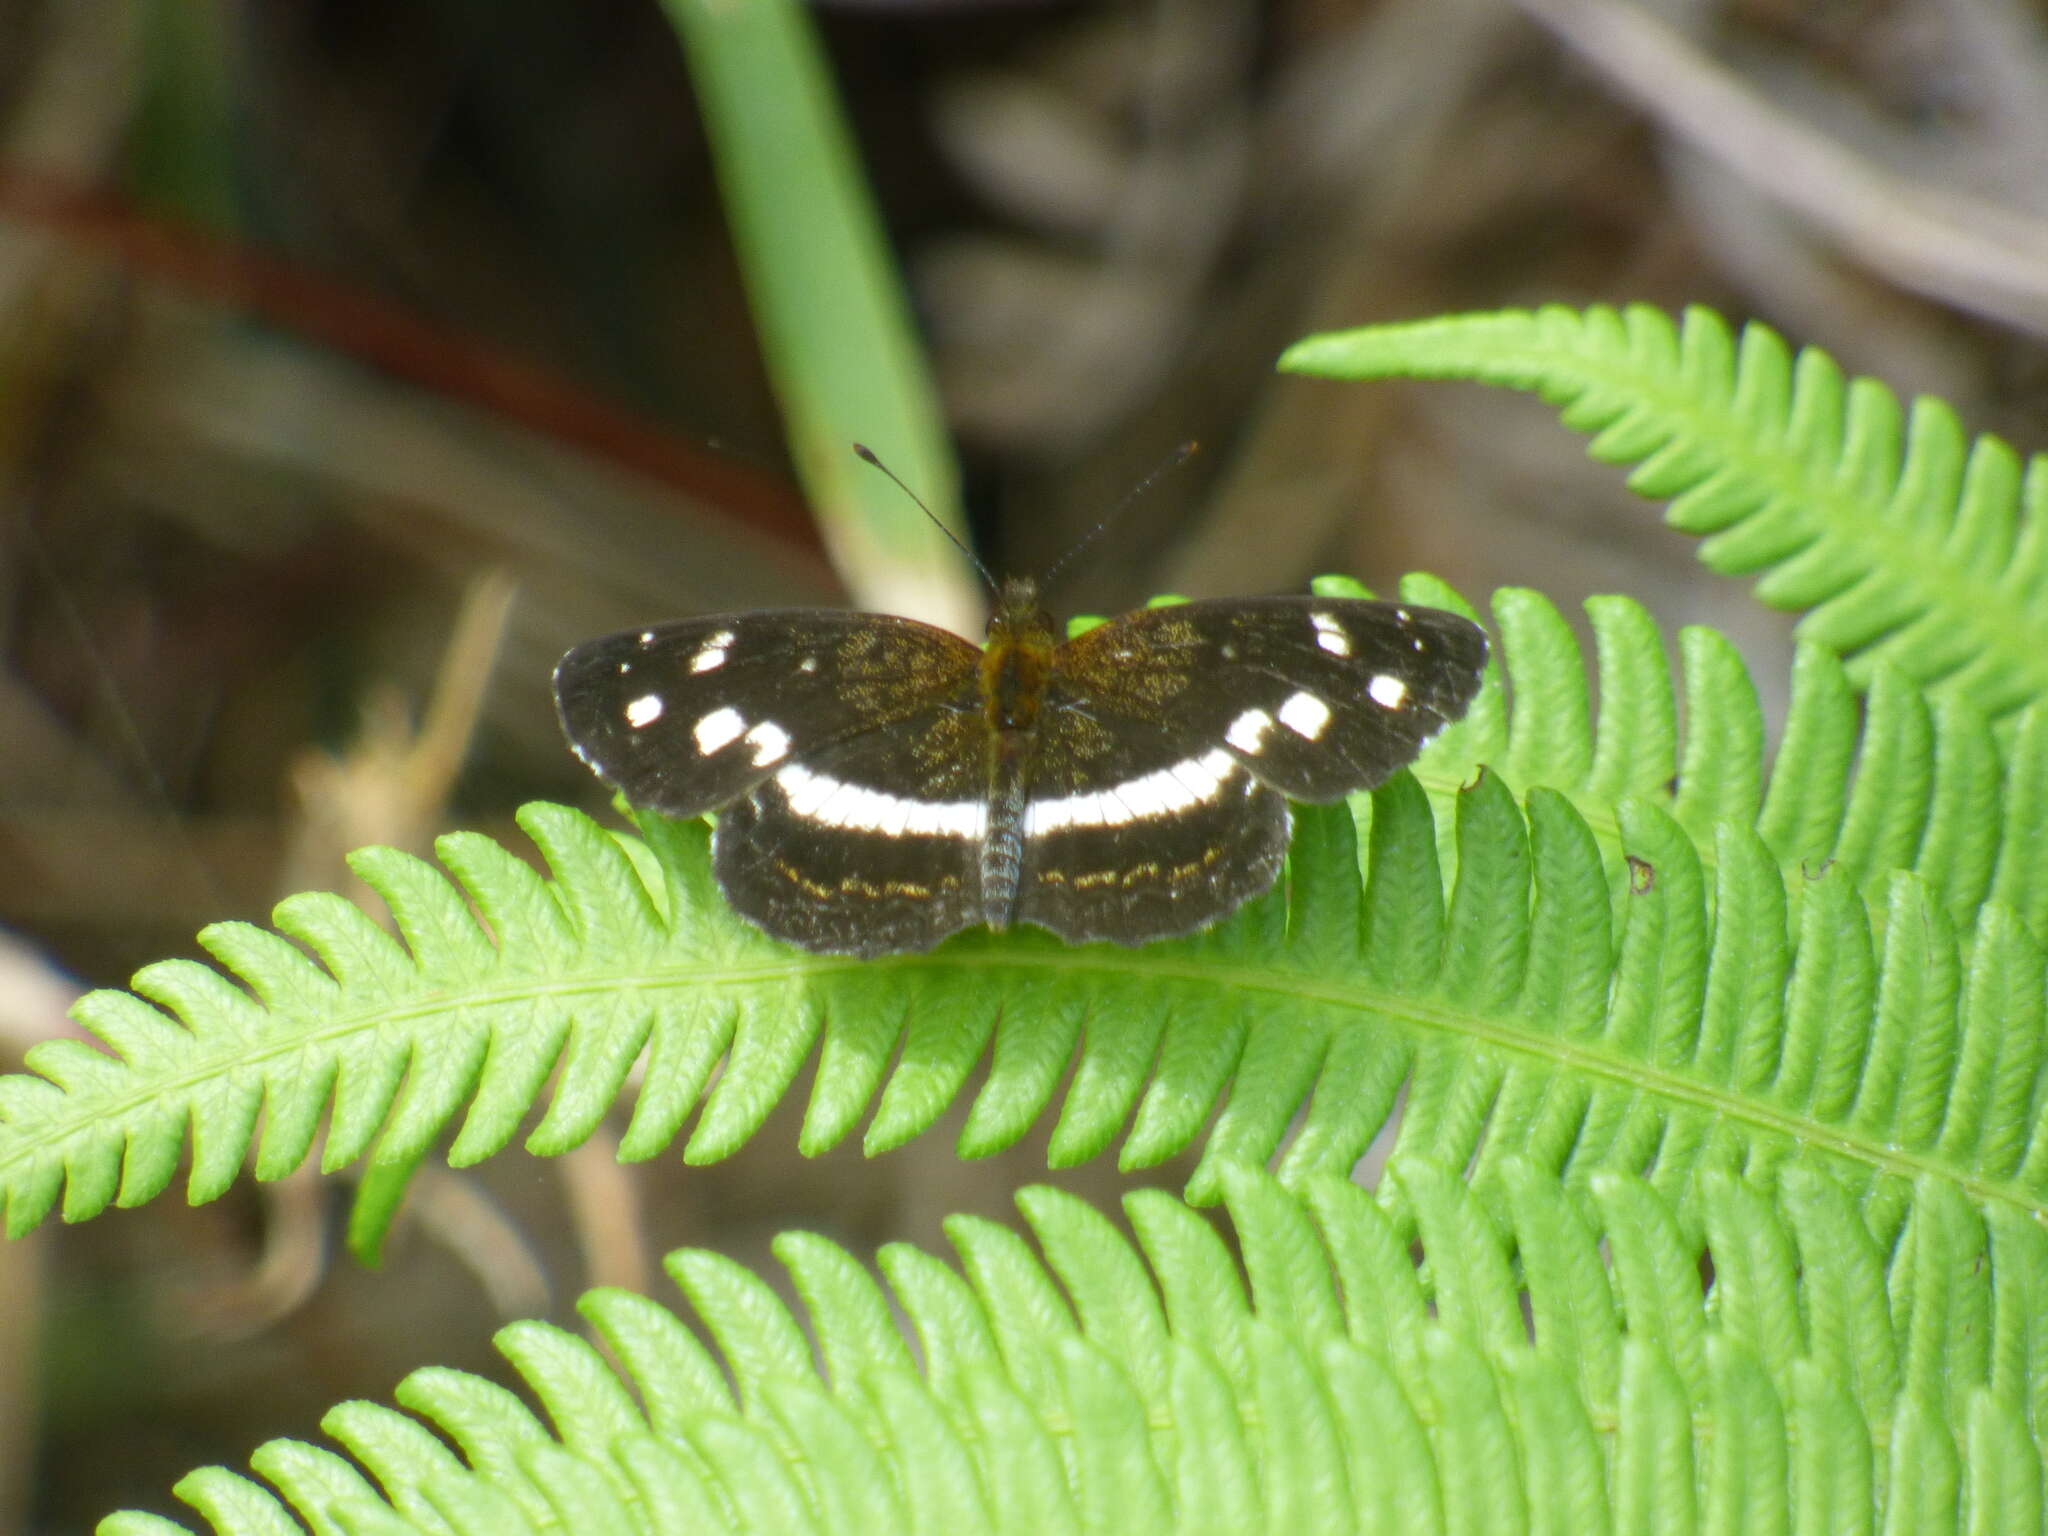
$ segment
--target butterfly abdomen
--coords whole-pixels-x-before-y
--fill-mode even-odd
[[[1023,868],[1023,830],[1028,794],[1023,768],[1028,747],[1022,738],[998,738],[992,764],[987,830],[981,853],[981,893],[984,921],[989,928],[999,931],[1009,926],[1015,916]]]

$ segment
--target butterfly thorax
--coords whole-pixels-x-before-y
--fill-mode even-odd
[[[992,733],[1029,733],[1035,726],[1049,677],[1055,642],[1051,617],[1037,602],[1035,584],[1021,578],[1005,582],[996,612],[990,620],[981,668],[981,687],[986,717]]]

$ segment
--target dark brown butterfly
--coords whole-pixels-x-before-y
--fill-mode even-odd
[[[1481,629],[1450,612],[1402,603],[1302,596],[1195,601],[1135,610],[1061,643],[1031,581],[1004,583],[985,647],[915,620],[854,611],[766,610],[687,619],[595,640],[571,650],[554,672],[563,729],[580,757],[635,804],[676,817],[715,811],[714,873],[733,908],[772,935],[808,950],[869,956],[926,949],[965,927],[1036,923],[1069,940],[1141,944],[1211,925],[1273,884],[1288,846],[1289,800],[1330,801],[1383,783],[1472,702],[1488,655]]]

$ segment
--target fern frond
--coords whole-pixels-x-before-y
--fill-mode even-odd
[[[2023,1371],[2044,1299],[2040,1229],[1984,1226],[1959,1205],[1931,1206],[1908,1237],[1911,1286],[1871,1285],[1876,1250],[1847,1197],[1823,1179],[1791,1178],[1777,1199],[1732,1176],[1703,1185],[1701,1232],[1642,1180],[1603,1174],[1579,1205],[1534,1166],[1506,1161],[1497,1209],[1430,1162],[1397,1162],[1377,1199],[1342,1180],[1317,1180],[1301,1195],[1247,1172],[1226,1180],[1243,1269],[1205,1218],[1158,1191],[1125,1200],[1135,1245],[1082,1201],[1040,1188],[1019,1197],[1038,1250],[1006,1226],[965,1217],[947,1223],[959,1267],[902,1244],[882,1250],[880,1285],[846,1252],[815,1236],[786,1234],[774,1247],[804,1305],[795,1316],[763,1279],[711,1253],[679,1252],[667,1264],[713,1348],[674,1313],[639,1295],[598,1290],[579,1305],[617,1366],[575,1336],[536,1322],[504,1328],[498,1342],[546,1416],[474,1376],[423,1369],[397,1389],[405,1410],[344,1403],[322,1425],[348,1456],[285,1440],[261,1448],[251,1464],[276,1492],[214,1467],[177,1488],[218,1533],[349,1531],[668,1531],[1223,1532],[1275,1530],[1670,1532],[1706,1530],[2041,1530],[2040,1373]],[[107,1536],[162,1536],[169,1523],[123,1514],[100,1526]],[[920,1370],[894,1320],[900,1313],[920,1345]]]
[[[1759,573],[1756,594],[1771,606],[1803,612],[1800,637],[1847,657],[1859,685],[1884,661],[1927,690],[1996,719],[2048,697],[2048,462],[2020,457],[1994,435],[1967,440],[1952,410],[1924,397],[1907,414],[1889,388],[1867,377],[1848,381],[1816,347],[1794,353],[1770,327],[1751,322],[1737,340],[1712,310],[1688,308],[1681,327],[1652,307],[1571,309],[1552,306],[1370,327],[1305,339],[1283,356],[1283,369],[1349,379],[1407,376],[1464,378],[1529,390],[1562,408],[1566,425],[1594,435],[1590,451],[1604,462],[1635,464],[1629,485],[1645,496],[1669,500],[1668,523],[1705,537],[1700,558],[1724,575]]]
[[[2048,839],[2048,707],[2031,708],[2009,721],[2002,740],[1970,706],[1952,699],[1931,701],[1886,662],[1869,668],[1869,691],[1859,702],[1842,661],[1816,645],[1799,646],[1781,745],[1765,773],[1764,724],[1755,686],[1731,643],[1712,629],[1690,626],[1679,633],[1676,690],[1657,625],[1639,604],[1615,595],[1588,599],[1598,681],[1597,726],[1584,658],[1570,626],[1549,599],[1525,588],[1497,591],[1492,615],[1506,688],[1492,679],[1468,718],[1439,739],[1417,770],[1440,809],[1448,810],[1453,789],[1487,766],[1521,796],[1540,786],[1563,792],[1596,833],[1619,909],[1627,894],[1618,806],[1632,796],[1670,812],[1711,862],[1717,829],[1724,822],[1756,826],[1795,896],[1823,868],[1857,883],[1881,912],[1893,873],[1916,873],[1955,923],[1969,928],[1988,899],[2018,915],[2035,936],[2048,938],[2048,864],[2035,853]],[[1456,592],[1428,577],[1403,582],[1404,597],[1475,615]],[[1364,590],[1345,578],[1324,577],[1315,584],[1327,595],[1360,595]],[[1449,840],[1439,851],[1454,870]]]
[[[472,834],[439,845],[453,880],[390,850],[366,850],[356,865],[398,919],[395,939],[337,897],[294,897],[277,911],[282,935],[228,923],[201,936],[236,979],[186,962],[145,968],[133,993],[94,993],[78,1011],[114,1054],[60,1041],[30,1054],[31,1076],[0,1079],[0,1179],[9,1230],[151,1198],[172,1179],[189,1136],[191,1199],[217,1196],[252,1151],[259,1177],[298,1167],[326,1124],[322,1166],[372,1165],[360,1231],[374,1238],[408,1172],[452,1126],[447,1158],[459,1166],[499,1151],[553,1083],[529,1150],[556,1153],[585,1138],[645,1061],[621,1149],[639,1159],[668,1147],[695,1113],[686,1160],[725,1156],[756,1130],[815,1050],[820,1057],[801,1142],[812,1153],[859,1131],[872,1152],[923,1133],[989,1058],[961,1143],[970,1154],[1005,1146],[1044,1116],[1072,1067],[1050,1148],[1056,1164],[1094,1157],[1122,1136],[1125,1167],[1149,1166],[1209,1135],[1191,1193],[1214,1199],[1223,1168],[1274,1158],[1292,1183],[1351,1167],[1405,1096],[1402,1149],[1474,1173],[1491,1198],[1494,1164],[1511,1148],[1583,1190],[1602,1171],[1644,1172],[1676,1199],[1712,1170],[1740,1169],[1769,1186],[1789,1169],[1824,1166],[1866,1200],[1874,1230],[1898,1232],[1932,1181],[1982,1208],[2048,1214],[2048,1078],[2042,1068],[2042,874],[2023,835],[2041,800],[2000,767],[2042,747],[2023,731],[2004,758],[1959,704],[1928,713],[1902,684],[1876,688],[1853,782],[1839,668],[1809,652],[1788,757],[1763,789],[1751,690],[1720,641],[1693,637],[1682,647],[1692,736],[1679,751],[1660,645],[1639,610],[1611,602],[1594,610],[1609,683],[1595,740],[1569,633],[1540,599],[1506,593],[1499,608],[1510,673],[1534,698],[1510,715],[1496,687],[1407,774],[1352,808],[1304,808],[1282,886],[1213,931],[1140,950],[1066,947],[1041,934],[967,935],[931,954],[867,964],[790,952],[734,919],[712,884],[704,826],[647,819],[639,841],[552,806],[522,813],[552,878]],[[1846,816],[1825,817],[1814,784],[1848,782]],[[1523,722],[1551,711],[1574,725],[1544,734]],[[1408,596],[1454,603],[1455,594],[1415,581]],[[1509,773],[1577,782],[1515,786]]]

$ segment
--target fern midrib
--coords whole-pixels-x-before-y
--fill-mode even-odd
[[[982,977],[1004,969],[1147,978],[1256,993],[1389,1018],[1411,1029],[1462,1036],[1508,1053],[1657,1095],[1908,1180],[1932,1173],[1980,1202],[1999,1201],[2048,1224],[2048,1200],[2027,1197],[2008,1183],[1971,1175],[1929,1153],[1915,1152],[1651,1066],[1552,1035],[1531,1033],[1415,994],[1385,992],[1361,982],[1322,981],[1295,971],[1163,957],[1135,965],[1132,958],[1080,950],[999,955],[966,952],[870,961],[818,957],[662,975],[605,973],[495,989],[437,990],[414,1001],[346,1015],[316,1030],[253,1049],[239,1039],[214,1057],[214,1067],[139,1079],[136,1092],[110,1097],[72,1098],[77,1114],[36,1121],[43,1133],[25,1137],[18,1121],[0,1127],[0,1138],[16,1143],[0,1153],[0,1183],[12,1182],[16,1168],[53,1156],[74,1136],[101,1135],[138,1112],[162,1115],[167,1100],[181,1101],[222,1076],[261,1072],[267,1064],[323,1045],[339,1054],[350,1036],[403,1025],[412,1052],[419,1052],[414,1026],[458,1009],[490,1010],[526,1002],[717,988],[786,987],[793,981],[886,969],[968,969]]]
[[[1605,378],[1611,385],[1665,410],[1674,421],[1697,423],[1696,438],[1704,437],[1727,462],[1748,472],[1756,482],[1777,487],[1800,506],[1812,507],[1821,538],[1851,542],[1867,569],[1882,572],[1907,589],[1951,596],[1952,601],[1926,604],[1913,618],[1936,607],[1977,637],[1976,652],[2006,655],[2016,669],[2030,679],[2029,698],[2048,694],[2048,637],[2020,595],[1994,583],[1972,579],[1947,555],[1945,534],[1953,528],[1953,517],[1941,521],[1938,532],[1915,538],[1918,523],[1873,515],[1872,507],[1842,495],[1835,476],[1815,477],[1807,460],[1792,452],[1782,428],[1761,439],[1732,409],[1733,390],[1715,395],[1720,409],[1708,408],[1697,395],[1672,390],[1669,373],[1650,373],[1614,366],[1614,353],[1573,351],[1571,356],[1589,378]],[[1538,348],[1529,370],[1538,376],[1555,372],[1555,351]],[[1875,643],[1880,645],[1904,625],[1893,625]],[[2032,645],[2013,644],[2013,637],[2032,634]],[[1758,443],[1770,443],[1776,452],[1761,451]]]
[[[1433,1027],[1497,1047],[1649,1091],[1777,1133],[1804,1145],[1817,1146],[1905,1178],[1931,1172],[1981,1200],[2000,1200],[2048,1223],[2048,1201],[2028,1199],[2014,1193],[2008,1184],[1969,1176],[1935,1157],[1908,1152],[1876,1139],[1831,1126],[1649,1066],[1632,1065],[1553,1035],[1537,1035],[1455,1010],[1432,1006],[1430,1000],[1407,995],[1378,994],[1366,987],[1307,984],[1296,973],[1248,971],[1227,973],[1201,966],[1167,962],[1151,969],[1172,979],[1210,983],[1229,973],[1233,986],[1394,1017],[1417,1028]],[[1003,965],[1046,967],[1066,961],[1062,956],[1029,957],[1019,955],[995,961],[957,962],[984,971]],[[1112,973],[1116,966],[1082,961],[1072,967]],[[951,963],[926,957],[924,964]]]

